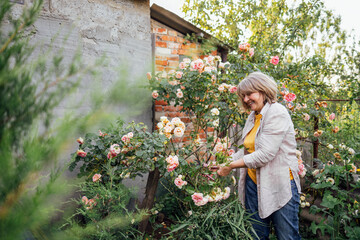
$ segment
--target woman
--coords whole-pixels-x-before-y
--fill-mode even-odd
[[[245,79],[241,81],[238,87],[237,93],[241,100],[243,107],[248,110],[252,110],[244,126],[242,138],[240,144],[244,144],[244,148],[239,151],[233,156],[233,160],[228,166],[222,167],[217,171],[220,176],[227,176],[234,168],[240,168],[239,191],[240,198],[246,209],[251,215],[253,226],[259,239],[268,239],[270,230],[270,222],[272,222],[278,239],[301,239],[299,232],[299,220],[298,216],[299,204],[300,182],[298,174],[298,165],[296,155],[296,144],[294,127],[286,108],[277,102],[277,86],[274,80],[259,71],[248,75]]]

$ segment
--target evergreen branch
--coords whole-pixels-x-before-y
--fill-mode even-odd
[[[22,23],[19,28],[15,30],[15,31],[6,42],[2,47],[1,46],[0,53],[1,53],[5,50],[10,43],[15,37],[17,33],[21,30],[22,30],[25,25],[25,23]]]

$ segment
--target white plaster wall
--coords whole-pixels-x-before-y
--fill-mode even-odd
[[[102,74],[101,81],[104,89],[121,76],[113,69],[123,65],[128,66],[129,74],[126,80],[130,82],[139,77],[146,81],[145,73],[151,70],[151,42],[150,11],[149,0],[44,0],[44,5],[40,16],[33,27],[35,34],[32,38],[32,42],[40,44],[49,45],[54,36],[58,35],[53,45],[55,49],[62,47],[65,39],[67,39],[64,49],[65,62],[69,62],[75,51],[79,49],[82,53],[84,62],[88,64],[92,63],[97,59],[105,55],[108,62],[108,67],[101,69]],[[132,120],[144,122],[151,131],[152,124],[151,97],[149,93],[148,106],[144,106],[143,114]],[[66,99],[56,110],[56,115],[60,115],[69,110],[73,110],[85,112],[90,111],[90,105],[84,101],[78,109],[69,109]],[[83,93],[93,85],[85,78],[72,99],[86,99]],[[140,190],[138,198],[142,199],[146,182],[146,177],[134,181],[129,181],[127,185],[137,186]],[[13,15],[16,16],[20,15],[23,7],[31,4],[32,0],[25,0],[25,5],[15,4]],[[120,113],[124,108],[131,109],[131,106],[119,106],[117,110]],[[41,54],[42,49],[38,49],[35,54]],[[69,153],[76,151],[73,149],[69,149]],[[78,145],[74,141],[74,148]],[[68,155],[63,158],[69,159]]]

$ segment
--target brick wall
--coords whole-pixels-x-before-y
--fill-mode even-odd
[[[203,58],[202,51],[200,44],[193,43],[185,39],[185,35],[153,19],[151,21],[151,31],[154,35],[155,45],[154,67],[155,73],[161,71],[168,71],[177,69],[181,61],[185,58]],[[171,119],[171,118],[178,117],[186,124],[187,128],[182,139],[172,139],[177,142],[181,141],[185,142],[190,140],[189,133],[193,128],[191,122],[191,117],[180,111],[183,108],[180,106],[176,107],[164,101],[155,101],[154,110],[155,110],[154,125],[159,121],[161,116],[166,116]],[[204,142],[206,137],[205,133],[200,133],[199,136]],[[214,133],[214,128],[208,128],[207,133]],[[216,50],[211,55],[217,55]]]

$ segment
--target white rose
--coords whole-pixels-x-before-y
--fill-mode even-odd
[[[217,108],[213,108],[212,110],[211,108],[211,114],[214,116],[218,116],[219,114],[219,110]]]

